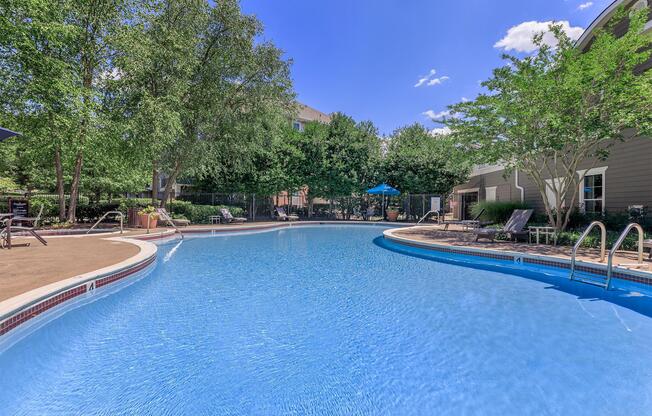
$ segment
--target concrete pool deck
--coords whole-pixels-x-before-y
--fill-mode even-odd
[[[541,256],[546,256],[570,261],[572,247],[566,246],[556,246],[540,244],[532,244],[520,242],[496,241],[483,240],[476,242],[474,233],[468,232],[463,232],[461,228],[450,227],[448,231],[444,231],[441,226],[434,225],[408,227],[392,231],[394,235],[418,243],[434,244],[453,247],[511,252]],[[600,263],[600,253],[598,249],[591,249],[579,248],[576,260],[584,262],[605,266],[607,261]],[[618,251],[614,257],[614,266],[636,263],[637,259],[637,252]],[[641,272],[648,272],[652,277],[652,262],[648,258],[648,253],[644,253],[643,263],[646,267],[636,267],[620,266],[620,267]]]
[[[47,236],[48,246],[42,246],[34,238],[15,236],[15,244],[30,242],[30,247],[15,247],[10,250],[0,250],[0,302],[37,288],[119,263],[139,253],[139,247],[127,241],[116,241],[115,237],[147,237],[146,229],[128,229],[121,235],[117,232],[92,235]],[[438,226],[413,226],[395,230],[394,235],[422,243],[434,243],[439,245],[478,249],[506,251],[560,258],[566,260],[570,259],[570,247],[504,242],[491,243],[487,241],[474,242],[472,233],[461,231],[452,226],[450,231],[444,231]],[[181,228],[182,232],[194,233],[219,232],[249,229],[262,229],[288,225],[280,222],[257,222],[257,223],[225,225],[194,225]],[[603,265],[599,260],[599,250],[580,249],[577,260]],[[153,239],[171,237],[175,230],[165,227],[160,227],[150,232],[149,237]],[[635,262],[637,256],[631,252],[618,252],[614,264]],[[651,272],[650,268],[634,268],[640,272]],[[645,261],[646,265],[652,265],[645,253]]]

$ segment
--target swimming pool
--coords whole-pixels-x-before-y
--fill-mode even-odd
[[[525,277],[493,270],[488,262],[481,269],[449,263],[469,260],[449,255],[448,262],[431,260],[426,250],[401,247],[381,238],[383,227],[347,226],[292,227],[257,234],[188,239],[160,246],[158,264],[147,277],[54,319],[0,354],[0,415],[128,414],[456,414],[606,414],[650,414],[652,402],[652,301],[644,295],[612,292],[567,280],[567,274],[543,268],[544,275],[523,269]]]

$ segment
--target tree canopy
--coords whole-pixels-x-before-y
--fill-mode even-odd
[[[443,134],[435,135],[418,123],[396,130],[389,139],[384,162],[384,176],[390,184],[407,193],[430,193],[444,195],[448,194],[454,186],[465,181],[471,168],[470,162],[452,136]]]
[[[582,175],[578,173],[580,163],[588,160],[596,163],[608,157],[610,148],[617,142],[634,134],[649,135],[652,130],[652,70],[640,74],[640,65],[652,57],[652,40],[641,33],[647,18],[645,11],[628,15],[622,8],[611,24],[598,31],[587,51],[578,50],[559,25],[552,25],[551,29],[558,41],[558,47],[550,47],[542,42],[542,34],[534,38],[539,50],[533,55],[524,57],[504,56],[508,64],[495,70],[492,78],[482,84],[489,92],[481,94],[473,101],[457,104],[450,107],[452,116],[443,121],[453,130],[453,135],[479,163],[500,163],[505,165],[508,172],[515,169],[523,171],[535,182],[543,201],[549,221],[558,229],[565,228],[572,212],[563,205],[574,207]],[[623,37],[614,36],[613,26],[623,19],[629,19],[629,29]],[[552,206],[546,197],[551,191],[557,201]]]

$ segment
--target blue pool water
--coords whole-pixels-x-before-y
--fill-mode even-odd
[[[605,291],[549,274],[523,276],[435,261],[422,250],[399,248],[379,238],[381,227],[334,226],[330,227],[297,227],[258,234],[209,238],[187,238],[184,242],[162,245],[158,264],[150,275],[117,292],[73,310],[48,323],[0,354],[0,414],[5,415],[212,415],[465,415],[639,415],[652,413],[652,316],[649,297],[615,292],[605,295]]]

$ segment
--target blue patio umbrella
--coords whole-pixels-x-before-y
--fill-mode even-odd
[[[384,219],[384,214],[385,196],[395,196],[400,195],[400,191],[392,187],[385,183],[382,183],[373,188],[367,190],[367,193],[373,195],[383,195],[382,215]]]
[[[0,141],[2,141],[11,137],[16,136],[21,134],[4,128],[0,127]]]

